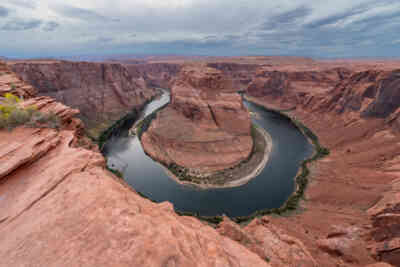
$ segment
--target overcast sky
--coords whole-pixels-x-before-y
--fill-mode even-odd
[[[389,56],[400,57],[400,0],[394,0],[237,0],[0,0],[0,56],[34,57],[81,55],[124,54],[171,54],[194,55],[290,55],[320,57],[372,57]]]

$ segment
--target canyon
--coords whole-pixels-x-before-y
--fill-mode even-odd
[[[250,114],[242,103],[240,95],[235,92],[230,79],[225,79],[221,72],[216,69],[202,66],[198,67],[184,67],[171,89],[171,100],[169,105],[158,113],[141,138],[144,150],[153,158],[167,165],[174,164],[202,174],[215,172],[233,167],[249,157],[253,146],[253,140],[251,134],[251,127]]]
[[[184,79],[177,76],[188,60],[160,59],[138,64],[66,62],[11,62],[0,65],[0,94],[12,92],[44,111],[52,110],[62,118],[63,126],[60,130],[19,127],[11,132],[0,130],[0,250],[1,266],[37,265],[44,266],[75,265],[157,266],[387,266],[400,264],[399,226],[400,122],[400,61],[331,60],[321,61],[296,58],[249,57],[239,58],[208,59],[200,63],[193,59],[190,64],[195,66]],[[178,81],[172,88],[172,106],[165,109],[166,115],[184,120],[184,114],[197,120],[200,127],[216,127],[211,112],[197,107],[205,107],[193,85],[206,92],[206,103],[210,98],[212,104],[219,104],[214,97],[220,86],[202,78],[196,78],[196,72],[202,77],[223,75],[221,79],[232,83],[222,99],[222,107],[236,103],[235,107],[240,110],[234,91],[244,90],[248,98],[268,108],[284,110],[292,117],[308,126],[331,151],[329,156],[312,164],[310,182],[299,210],[288,216],[265,216],[255,219],[247,225],[237,225],[227,218],[215,228],[193,217],[178,216],[170,203],[157,204],[143,198],[121,180],[106,170],[104,158],[84,135],[86,125],[79,118],[78,113],[89,114],[94,110],[102,116],[101,111],[113,111],[113,121],[132,108],[139,108],[157,92],[151,86],[169,87],[178,77]],[[237,129],[224,118],[233,118],[221,112],[221,128],[246,133],[250,125]],[[82,74],[77,85],[71,84],[64,71],[79,68]],[[145,143],[163,122],[156,119],[143,139]],[[99,80],[98,74],[112,72]],[[101,100],[100,94],[108,95],[106,102]],[[81,66],[97,66],[89,71]],[[86,96],[83,102],[77,101],[80,95]],[[163,140],[157,140],[158,144],[170,145]],[[220,71],[209,70],[205,64]]]
[[[44,61],[22,62],[17,61],[10,64],[11,69],[15,71],[22,79],[38,89],[37,96],[49,96],[69,106],[80,110],[79,116],[86,125],[88,133],[94,138],[98,138],[101,132],[107,129],[116,121],[125,115],[135,110],[139,110],[143,105],[157,95],[157,91],[152,88],[148,88],[143,77],[129,70],[121,64],[115,63],[68,62],[66,61]]]

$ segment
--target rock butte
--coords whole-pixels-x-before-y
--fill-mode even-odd
[[[157,114],[156,118],[151,122],[150,126],[141,139],[145,152],[155,159],[168,165],[173,163],[191,170],[208,173],[226,169],[234,166],[248,158],[252,150],[253,142],[251,135],[251,122],[249,112],[242,102],[241,96],[235,92],[230,79],[225,78],[221,72],[215,69],[207,67],[190,67],[183,68],[171,89],[171,100],[169,105]]]
[[[302,203],[303,211],[286,217],[262,217],[245,226],[238,226],[226,219],[216,230],[191,217],[178,217],[168,203],[154,204],[142,198],[126,185],[104,169],[104,160],[98,152],[76,147],[84,138],[81,133],[83,125],[80,120],[67,115],[77,113],[57,103],[58,114],[65,114],[63,128],[59,133],[48,129],[32,129],[20,127],[12,132],[0,131],[0,160],[1,164],[0,199],[0,266],[24,266],[28,265],[47,266],[97,266],[101,265],[128,266],[359,266],[379,267],[400,266],[399,224],[400,124],[398,72],[400,61],[342,60],[321,61],[289,57],[240,57],[236,58],[206,58],[207,64],[218,64],[218,68],[249,91],[248,95],[261,104],[281,109],[296,106],[291,114],[311,128],[319,137],[323,145],[330,148],[331,154],[311,167],[311,183],[306,192],[307,201]],[[173,57],[161,58],[154,57],[134,67],[145,81],[164,82],[169,85],[176,78],[171,69],[198,58]],[[20,80],[4,66],[0,64],[0,93],[13,92],[35,101],[36,89]],[[159,72],[151,68],[140,70],[148,64],[158,64]],[[242,64],[258,65],[247,70]],[[85,149],[93,146],[87,139]],[[37,62],[24,62],[36,66]],[[160,75],[168,78],[165,82]]]

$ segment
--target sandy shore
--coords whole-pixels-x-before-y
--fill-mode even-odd
[[[267,131],[260,127],[256,127],[256,129],[263,137],[265,141],[265,147],[263,157],[256,167],[251,170],[251,172],[241,177],[236,178],[223,184],[214,184],[206,183],[202,184],[180,180],[176,175],[172,173],[169,169],[162,165],[166,173],[174,180],[179,184],[190,185],[200,189],[223,188],[229,188],[238,187],[243,185],[247,183],[252,179],[260,174],[260,173],[264,168],[268,162],[273,148],[273,143],[272,138]]]

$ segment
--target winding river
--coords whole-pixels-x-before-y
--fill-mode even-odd
[[[302,133],[295,127],[291,121],[281,115],[266,111],[256,105],[244,100],[249,109],[260,114],[256,118],[252,118],[253,122],[264,128],[271,135],[273,142],[273,148],[268,163],[259,175],[246,184],[235,188],[211,189],[199,189],[193,186],[178,184],[166,174],[162,166],[147,156],[144,152],[137,136],[128,136],[128,129],[123,129],[119,135],[113,137],[106,143],[103,152],[107,159],[107,163],[110,168],[120,170],[123,174],[125,181],[137,191],[157,202],[169,201],[173,204],[176,210],[187,212],[194,212],[203,216],[212,216],[224,214],[231,217],[247,216],[258,210],[276,208],[280,207],[294,191],[295,183],[294,179],[301,163],[304,159],[310,157],[313,151],[313,147]],[[165,92],[161,97],[148,104],[144,111],[144,116],[151,114],[154,110],[169,102],[169,93]]]

